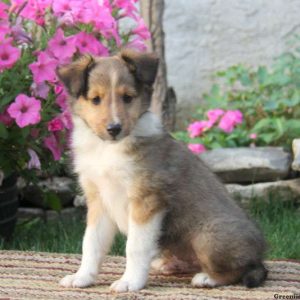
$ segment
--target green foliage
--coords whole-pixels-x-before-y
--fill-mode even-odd
[[[54,220],[43,221],[39,218],[34,218],[30,220],[20,221],[17,225],[13,239],[5,242],[0,240],[0,250],[11,250],[34,251],[65,253],[81,253],[83,234],[84,236],[85,223],[84,216],[81,210],[78,210],[73,216],[62,216]],[[118,234],[112,247],[109,255],[125,255],[125,243],[126,239],[123,235]]]
[[[266,236],[268,247],[267,257],[270,259],[281,258],[300,259],[300,211],[296,204],[290,201],[285,202],[280,199],[275,199],[274,197],[268,201],[260,199],[254,200],[251,202],[250,209],[250,213],[257,221]]]
[[[4,243],[0,243],[0,249],[31,251],[59,252],[66,253],[81,253],[81,247],[85,224],[82,214],[78,212],[79,213],[69,217],[64,216],[56,220],[50,220],[45,222],[40,219],[34,219],[18,224],[14,237],[11,241]],[[299,207],[297,208],[294,203],[272,200],[268,201],[260,199],[252,201],[249,208],[251,215],[257,222],[264,233],[269,246],[267,256],[268,259],[280,258],[293,259],[300,259],[300,214]],[[125,255],[125,244],[126,238],[119,234],[116,238],[110,254],[115,255]]]
[[[249,67],[242,65],[233,66],[223,71],[217,72],[217,83],[213,85],[210,92],[204,95],[205,102],[192,118],[196,120],[206,119],[205,114],[207,110],[219,108],[227,110],[239,110],[243,113],[244,119],[243,125],[238,126],[231,134],[226,134],[217,128],[205,132],[200,138],[190,139],[187,133],[180,132],[175,134],[175,137],[187,142],[194,143],[202,143],[209,148],[247,146],[254,142],[249,138],[249,134],[253,133],[257,134],[256,145],[261,146],[269,145],[290,148],[291,140],[300,136],[300,49],[293,46],[293,50],[278,57],[270,67],[261,66],[257,68]]]

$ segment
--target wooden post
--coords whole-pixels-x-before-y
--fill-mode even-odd
[[[164,4],[164,0],[141,0],[140,3],[141,14],[151,33],[152,39],[148,43],[148,50],[154,52],[159,56],[159,64],[157,76],[154,86],[153,94],[152,96],[151,111],[161,117],[167,130],[174,130],[176,111],[176,96],[172,88],[168,88],[167,77],[167,71],[165,57],[164,39],[163,22]]]

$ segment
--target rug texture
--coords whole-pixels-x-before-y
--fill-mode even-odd
[[[120,294],[114,294],[109,292],[109,286],[114,280],[118,280],[125,268],[125,258],[121,257],[107,257],[98,278],[95,286],[84,289],[61,288],[58,283],[61,278],[66,275],[76,271],[80,262],[81,255],[28,252],[6,251],[0,251],[0,299],[4,300],[26,299],[30,300],[39,299],[45,299],[49,300],[56,299],[74,300],[78,299],[82,300],[87,299],[162,299],[166,300],[177,299],[230,299],[234,300],[241,299],[300,299],[300,262],[283,260],[269,261],[265,263],[270,272],[267,280],[263,287],[252,289],[248,289],[242,286],[232,286],[210,289],[206,289],[192,288],[190,283],[192,275],[168,276],[151,273],[147,287],[139,292]]]

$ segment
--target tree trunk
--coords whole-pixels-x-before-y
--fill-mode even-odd
[[[159,56],[159,64],[157,76],[154,86],[151,105],[151,111],[155,113],[160,117],[161,117],[167,130],[173,130],[175,125],[176,105],[176,98],[173,88],[168,88],[167,77],[167,71],[165,58],[164,39],[163,22],[164,0],[141,0],[140,2],[141,14],[151,33],[152,39],[148,43],[148,50],[154,52]]]

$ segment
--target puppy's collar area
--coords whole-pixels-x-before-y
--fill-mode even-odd
[[[164,131],[162,123],[159,117],[153,113],[149,111],[148,111],[141,115],[135,126],[131,133],[132,136],[139,137],[149,137],[157,135],[160,135],[164,133]]]

